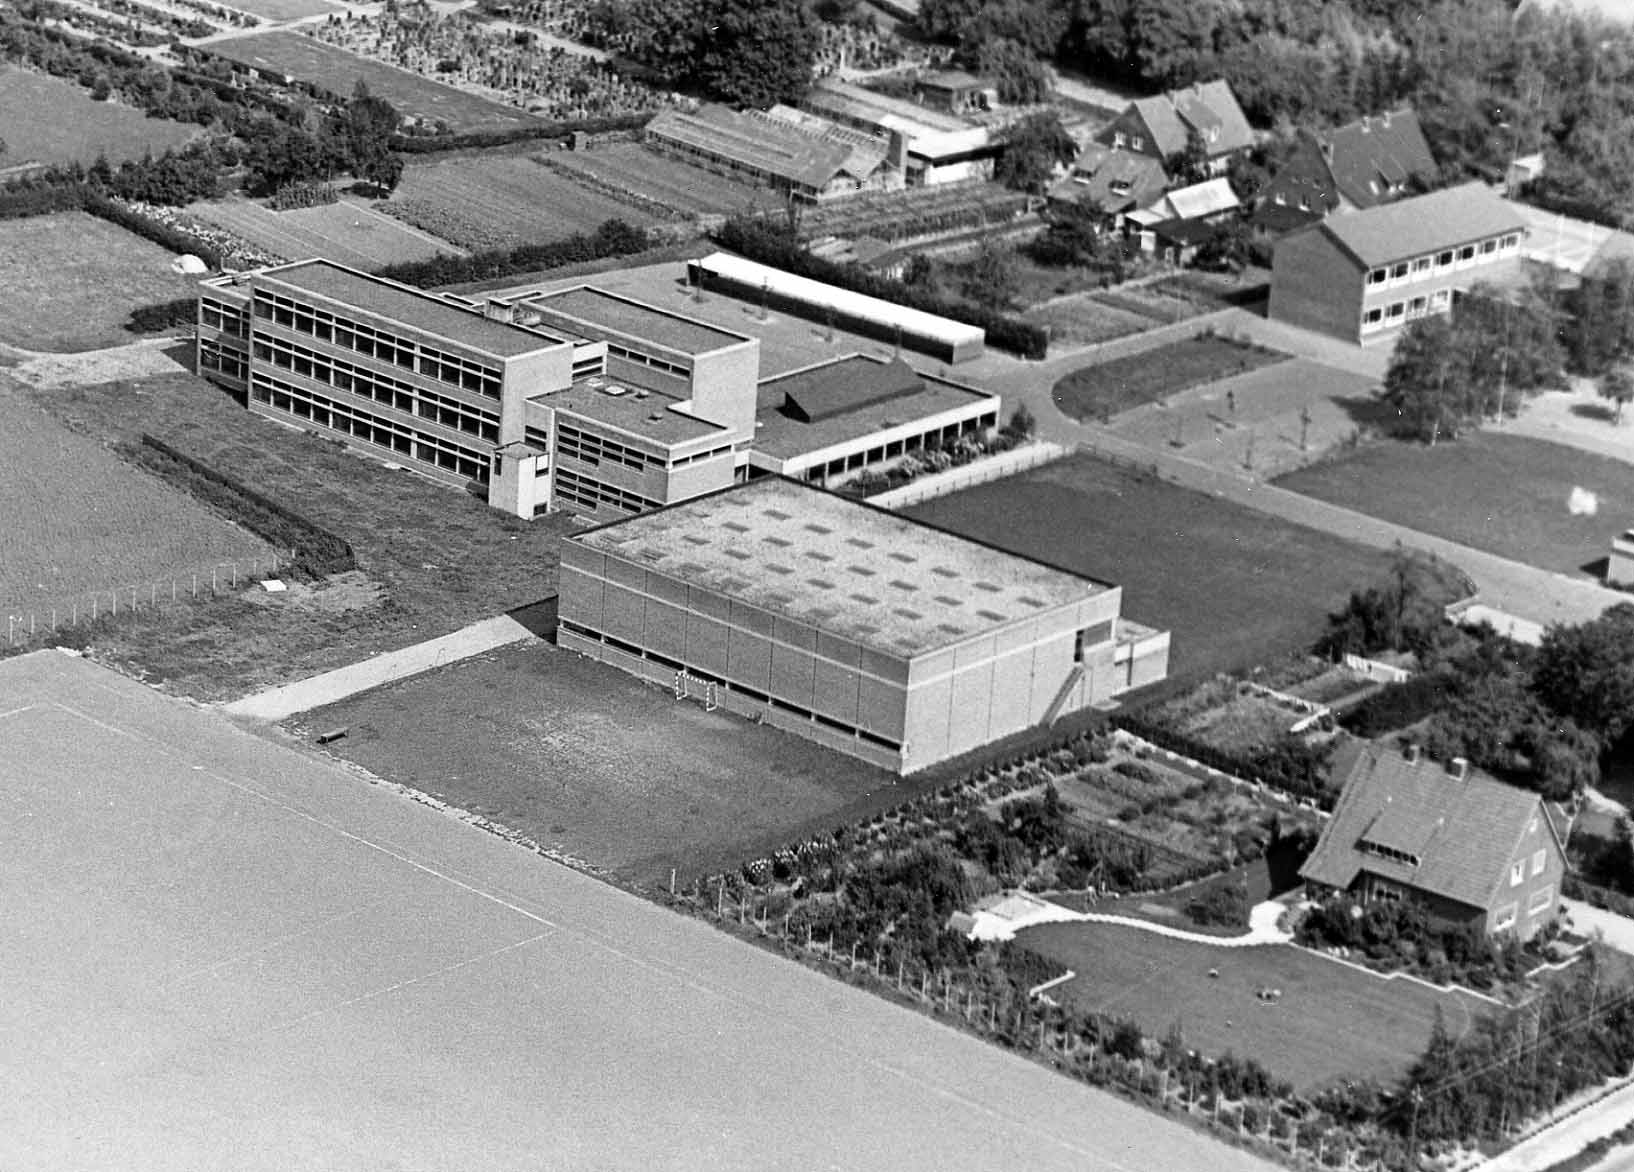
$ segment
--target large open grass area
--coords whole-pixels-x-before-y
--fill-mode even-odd
[[[276,212],[261,203],[239,198],[194,204],[187,209],[191,214],[220,226],[286,261],[320,257],[367,271],[399,263],[427,259],[437,254],[460,252],[458,246],[411,227],[364,204],[350,200],[312,208]]]
[[[129,439],[148,431],[349,540],[356,552],[361,575],[326,590],[269,595],[254,592],[175,607],[95,636],[97,654],[175,692],[211,700],[233,698],[436,636],[555,593],[558,536],[568,521],[562,516],[526,522],[491,509],[482,500],[343,450],[340,446],[254,416],[221,391],[188,373],[34,392],[32,400],[97,440]]]
[[[511,248],[523,243],[553,240],[592,230],[608,219],[618,218],[640,228],[660,223],[660,219],[599,193],[527,155],[498,154],[484,157],[463,157],[409,166],[391,200],[377,205],[381,210],[409,224],[472,250]]]
[[[1214,672],[1255,665],[1312,644],[1352,589],[1375,582],[1387,571],[1390,555],[1083,455],[907,508],[906,514],[1121,587],[1125,616],[1173,632],[1170,675]]]
[[[78,161],[89,166],[101,154],[116,163],[181,146],[204,132],[198,126],[149,117],[140,110],[113,102],[94,102],[87,91],[68,81],[8,65],[0,65],[0,118],[6,150],[0,154],[0,170],[31,162],[54,165]]]
[[[269,556],[267,545],[189,497],[119,459],[90,437],[68,431],[0,378],[0,534],[0,614],[34,616],[36,628],[47,624],[54,607],[65,622],[77,607],[90,613],[94,591],[104,611],[110,604],[108,590],[142,582],[145,603],[150,579],[202,569],[207,573],[218,562]]]
[[[905,799],[905,791],[890,774],[790,734],[675,697],[614,668],[539,641],[519,644],[303,715],[296,726],[317,731],[344,725],[351,731],[331,748],[374,772],[500,822],[541,843],[638,883],[667,884],[671,866],[687,876],[719,869]]]
[[[1277,481],[1280,486],[1508,558],[1570,575],[1591,567],[1600,573],[1613,537],[1628,528],[1634,515],[1634,465],[1547,441],[1484,431],[1433,446],[1382,439],[1345,457],[1297,471]],[[1574,515],[1567,506],[1575,487],[1594,494],[1596,512]]]
[[[1076,370],[1063,377],[1053,389],[1054,402],[1067,414],[1078,420],[1103,420],[1132,408],[1209,383],[1286,360],[1287,356],[1260,347],[1207,333]]]
[[[76,211],[0,222],[0,342],[35,350],[78,351],[119,345],[136,339],[122,327],[136,307],[196,294],[199,279],[171,272],[171,252],[107,222]]]
[[[1438,1004],[1454,1036],[1468,1028],[1472,1018],[1497,1008],[1463,993],[1442,993],[1411,981],[1387,979],[1287,945],[1228,948],[1167,938],[1148,931],[1116,925],[1071,923],[1029,928],[1018,935],[1018,943],[1062,963],[1077,975],[1051,994],[1082,1008],[1135,1020],[1148,1035],[1161,1036],[1178,1021],[1187,1045],[1211,1056],[1229,1051],[1259,1061],[1275,1076],[1290,1080],[1302,1094],[1344,1078],[1375,1078],[1387,1084],[1398,1078],[1427,1045]],[[1262,987],[1282,990],[1281,1000],[1266,1003],[1255,995]]]
[[[538,120],[521,110],[349,52],[292,31],[272,31],[214,41],[200,47],[203,51],[252,68],[297,79],[342,98],[350,97],[358,81],[366,83],[373,95],[386,99],[400,114],[445,122],[453,132],[500,131],[533,124]]]

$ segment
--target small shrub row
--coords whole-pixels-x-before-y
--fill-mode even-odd
[[[1634,918],[1634,898],[1602,886],[1591,883],[1568,871],[1562,882],[1561,891],[1563,896],[1583,901],[1596,908],[1606,910],[1622,916]]]
[[[294,557],[288,571],[295,577],[319,577],[356,568],[355,556],[349,543],[324,528],[206,464],[182,453],[149,434],[142,434],[140,445],[123,445],[120,453],[230,517],[237,523],[278,548],[291,550]]]
[[[132,333],[152,333],[175,328],[193,325],[197,319],[198,298],[194,297],[185,297],[147,305],[134,309],[124,327]]]
[[[1369,739],[1416,723],[1440,710],[1447,703],[1448,681],[1438,674],[1427,673],[1414,676],[1400,683],[1388,684],[1349,709],[1340,721],[1347,730],[1358,736]]]
[[[1324,808],[1331,808],[1331,798],[1324,785],[1329,751],[1328,747],[1309,745],[1297,738],[1286,738],[1267,748],[1250,754],[1238,754],[1226,751],[1167,725],[1132,713],[1119,713],[1112,716],[1112,725],[1157,746],[1193,760],[1203,765],[1246,780],[1256,780],[1296,796],[1311,798]]]
[[[647,233],[615,218],[605,222],[589,235],[579,233],[565,239],[539,244],[527,244],[514,248],[488,251],[462,257],[439,254],[425,261],[408,262],[383,268],[376,275],[418,287],[435,287],[484,281],[611,257],[628,255],[648,249],[653,242]]]
[[[543,122],[502,131],[481,131],[458,134],[398,135],[392,138],[392,148],[404,154],[428,154],[463,149],[488,148],[535,140],[565,138],[576,132],[591,134],[604,134],[641,129],[652,118],[650,112],[582,120]]]

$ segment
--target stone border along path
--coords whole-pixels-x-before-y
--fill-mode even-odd
[[[1014,893],[1005,899],[1004,903],[1021,902],[1031,906],[1019,916],[1004,915],[991,910],[979,910],[971,914],[975,922],[970,934],[971,938],[989,941],[1011,940],[1019,930],[1045,924],[1078,922],[1107,924],[1133,928],[1177,940],[1227,948],[1236,948],[1289,943],[1293,936],[1277,926],[1286,906],[1274,900],[1256,905],[1250,912],[1250,931],[1240,936],[1217,936],[1194,932],[1151,921],[1113,914],[1073,911],[1045,899],[1025,893]]]

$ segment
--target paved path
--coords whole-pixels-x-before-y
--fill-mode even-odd
[[[335,702],[364,691],[534,636],[532,632],[508,614],[480,621],[452,633],[309,678],[258,693],[222,706],[229,714],[276,722],[295,714]]]
[[[1222,948],[1230,948],[1289,943],[1293,936],[1277,926],[1286,906],[1276,901],[1265,901],[1250,910],[1250,931],[1240,936],[1221,936],[1195,932],[1148,920],[1114,914],[1074,911],[1045,899],[1024,893],[1012,893],[987,909],[973,913],[974,926],[970,932],[971,938],[989,941],[1011,940],[1021,930],[1046,924],[1078,922],[1108,924],[1131,928],[1172,939]]]
[[[1634,955],[1634,920],[1603,909],[1597,908],[1582,901],[1562,898],[1560,902],[1562,910],[1570,917],[1574,930],[1587,936],[1600,931],[1607,946],[1629,955]]]
[[[6,908],[0,1003],[0,1164],[9,1171],[427,1169],[759,1172],[888,1169],[898,1172],[1135,1172],[1148,1169],[1273,1172],[1272,1165],[1167,1118],[537,856],[327,759],[239,729],[215,712],[172,699],[80,658],[47,652],[0,661],[0,737],[18,747],[0,773],[0,905]]]
[[[1578,1153],[1590,1142],[1613,1133],[1634,1119],[1634,1084],[1628,1084],[1588,1106],[1581,1107],[1565,1118],[1479,1167],[1479,1172],[1537,1172]],[[1619,1151],[1618,1167],[1628,1167],[1628,1151],[1623,1149]]]

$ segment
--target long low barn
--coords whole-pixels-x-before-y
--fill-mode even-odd
[[[763,296],[768,304],[816,321],[831,321],[842,328],[889,341],[900,339],[902,345],[953,364],[981,356],[985,347],[985,331],[979,327],[833,286],[724,252],[716,252],[688,264],[691,278],[709,288],[717,288],[750,299]]]

